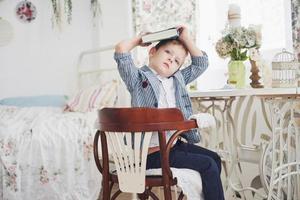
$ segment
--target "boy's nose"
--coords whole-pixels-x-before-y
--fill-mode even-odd
[[[174,60],[174,56],[170,56],[169,59],[170,62],[172,63]]]

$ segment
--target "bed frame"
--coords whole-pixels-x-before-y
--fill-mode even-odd
[[[117,68],[115,67],[100,68],[100,67],[95,68],[91,69],[87,69],[87,67],[83,65],[83,61],[85,57],[92,55],[114,50],[114,45],[107,45],[109,46],[99,47],[101,48],[92,49],[81,52],[78,58],[76,67],[77,69],[76,74],[77,72],[77,78],[76,82],[77,84],[77,88],[82,88],[80,81],[84,76],[94,75],[95,76],[100,75],[104,72],[109,72],[113,71],[117,72]]]

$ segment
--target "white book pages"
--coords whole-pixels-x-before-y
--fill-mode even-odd
[[[179,36],[179,33],[177,29],[175,28],[171,28],[169,29],[168,29],[156,32],[150,33],[146,35],[142,36],[142,42],[145,43],[150,43],[167,39],[176,38]]]

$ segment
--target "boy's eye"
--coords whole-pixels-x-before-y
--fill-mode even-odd
[[[177,60],[175,60],[176,64],[180,65],[179,64],[179,61]]]
[[[170,51],[169,50],[165,50],[166,53],[170,54]]]

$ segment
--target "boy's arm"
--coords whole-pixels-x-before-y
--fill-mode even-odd
[[[185,46],[189,52],[190,53],[192,62],[191,65],[181,70],[181,72],[184,78],[186,84],[190,83],[191,82],[197,78],[207,69],[208,65],[208,59],[207,54],[199,49],[194,43],[190,35],[189,34],[188,29],[184,26],[179,26],[176,28],[180,31],[179,39]]]
[[[199,56],[203,56],[203,52],[195,45],[193,40],[190,35],[187,28],[184,26],[178,26],[177,29],[178,29],[180,33],[179,38],[180,41],[184,44],[191,56],[195,57]]]
[[[182,74],[185,81],[185,84],[188,84],[195,80],[197,78],[207,69],[208,65],[208,58],[206,53],[205,52],[201,52],[203,53],[203,56],[196,56],[198,57],[191,56],[192,64],[187,67],[179,71],[182,73]]]
[[[115,47],[115,52],[118,53],[128,53],[134,48],[137,46],[141,45],[142,41],[141,36],[137,36],[133,38],[128,40],[124,40],[118,43]]]
[[[125,83],[129,91],[132,91],[135,87],[135,86],[138,82],[138,68],[136,68],[131,55],[130,52],[133,48],[141,44],[141,37],[137,36],[133,38],[128,40],[124,40],[120,42],[115,46],[115,50],[114,59],[116,60],[118,68],[119,73],[122,79]]]

